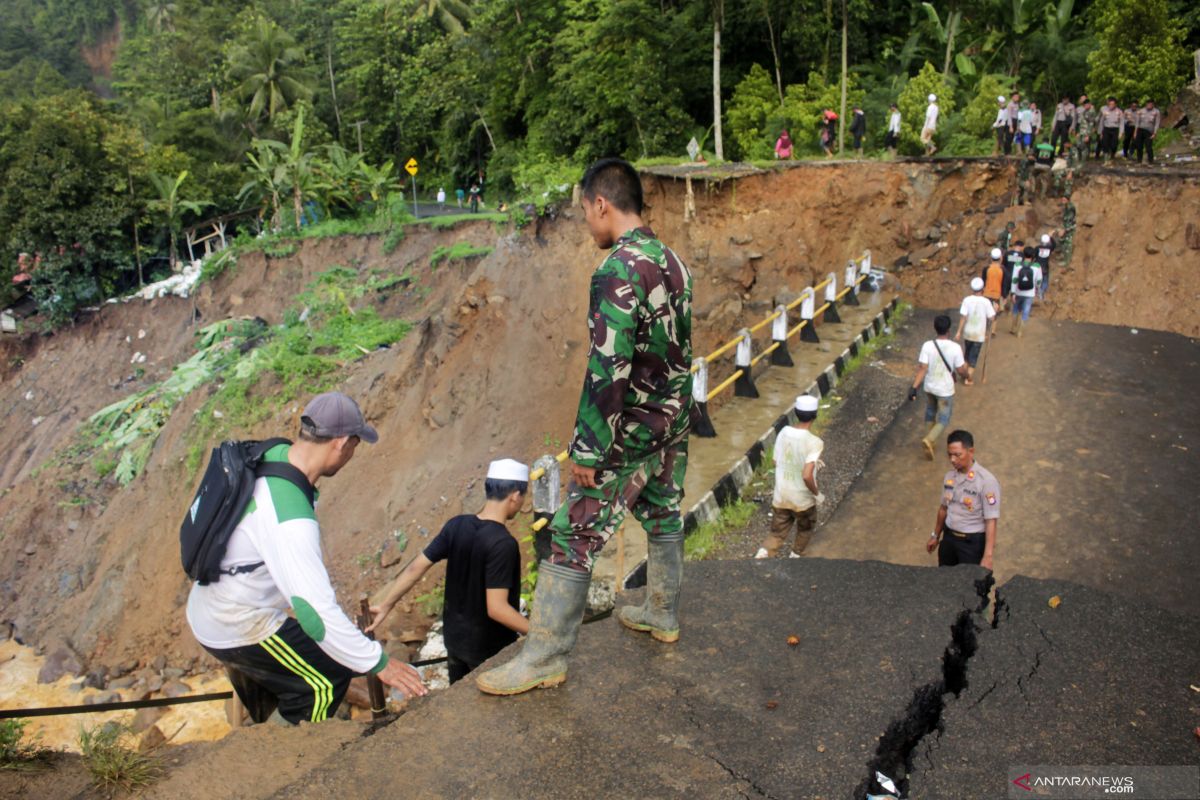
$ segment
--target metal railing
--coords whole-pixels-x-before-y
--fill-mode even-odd
[[[725,342],[708,354],[693,361],[693,400],[700,410],[703,423],[692,430],[695,435],[707,437],[717,436],[707,412],[707,403],[733,385],[737,396],[758,397],[753,382],[753,368],[769,356],[773,365],[792,366],[787,342],[799,334],[804,341],[818,342],[815,318],[838,322],[837,304],[858,305],[858,287],[870,276],[872,255],[868,249],[858,258],[850,260],[844,270],[840,290],[837,272],[830,272],[820,283],[802,290],[797,298],[786,305],[778,305],[772,313],[750,326],[739,331],[737,336]],[[533,504],[535,520],[530,527],[535,534],[545,528],[559,504],[560,480],[558,466],[568,460],[569,452],[564,450],[556,455],[539,457],[530,473],[530,480],[534,488]],[[707,389],[710,364],[731,351],[735,351],[734,371],[711,391]],[[754,356],[752,335],[772,324],[772,344]],[[788,312],[800,308],[800,322],[789,329]],[[817,308],[816,301],[819,292],[823,292],[823,304]]]

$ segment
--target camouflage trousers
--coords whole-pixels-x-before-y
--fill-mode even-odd
[[[590,574],[597,555],[620,525],[629,509],[650,537],[678,533],[683,525],[680,512],[687,461],[687,442],[685,438],[641,460],[612,469],[597,470],[595,488],[581,488],[573,482],[569,485],[567,497],[550,522],[551,546],[550,562]]]
[[[1073,241],[1075,232],[1074,229],[1070,229],[1065,232],[1062,240],[1060,249],[1062,260],[1063,267],[1069,266],[1073,251]]]

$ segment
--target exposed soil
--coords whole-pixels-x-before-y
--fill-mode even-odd
[[[330,570],[347,604],[359,591],[380,589],[398,567],[361,566],[401,527],[410,534],[409,556],[452,514],[479,507],[483,466],[498,455],[530,460],[565,443],[574,416],[586,342],[582,318],[588,275],[598,257],[577,212],[567,209],[532,232],[498,234],[491,224],[473,223],[445,233],[414,228],[398,250],[386,257],[377,238],[312,241],[287,259],[245,256],[237,268],[200,292],[195,304],[202,323],[237,314],[277,321],[295,293],[317,273],[335,264],[400,271],[412,265],[419,280],[380,302],[382,313],[415,322],[404,341],[347,365],[343,388],[361,400],[383,436],[325,487],[321,515]],[[0,338],[1,398],[9,411],[0,422],[0,444],[10,456],[0,467],[0,614],[26,641],[51,648],[68,641],[97,665],[166,654],[170,663],[197,669],[209,664],[187,631],[181,609],[189,587],[179,568],[175,530],[197,478],[185,469],[190,420],[205,398],[203,389],[180,405],[163,430],[144,474],[123,490],[88,473],[46,464],[90,413],[165,375],[192,351],[192,300],[170,299],[110,306],[53,337]],[[684,221],[687,179],[647,175],[648,220],[693,268],[696,276],[696,352],[705,352],[770,311],[777,299],[825,275],[869,247],[883,266],[923,246],[935,226],[948,246],[898,274],[909,302],[944,306],[957,299],[989,236],[1013,211],[1001,211],[1013,183],[1008,165],[950,162],[809,165],[732,180],[692,180],[695,220]],[[1196,253],[1183,211],[1200,200],[1197,178],[1104,174],[1075,184],[1081,224],[1075,264],[1052,291],[1060,315],[1196,333],[1194,302],[1167,303],[1152,287],[1187,286]],[[497,248],[481,261],[428,270],[431,250],[461,240]],[[392,620],[395,639],[417,639],[430,618],[411,606]],[[246,436],[293,431],[300,406],[291,403]],[[149,354],[140,378],[129,360],[138,351]],[[1034,206],[1038,221],[1050,219],[1050,203]],[[1119,295],[1097,286],[1119,280]],[[1123,225],[1125,219],[1154,220],[1142,225]],[[412,594],[429,590],[436,575]]]

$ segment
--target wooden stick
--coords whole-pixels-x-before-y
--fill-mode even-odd
[[[369,674],[366,678],[371,705],[372,719],[378,719],[386,715],[386,702],[382,681],[375,675]],[[363,631],[370,624],[371,618],[369,599],[364,593],[360,598],[360,610],[358,620],[359,627]],[[374,632],[369,632],[365,634],[370,640],[375,640]]]
[[[617,561],[617,571],[615,591],[621,590],[625,574],[625,555],[624,538],[625,524],[623,521],[616,533],[617,545],[617,551],[616,555]]]

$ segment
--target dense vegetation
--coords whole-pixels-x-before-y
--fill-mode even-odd
[[[1188,77],[1190,51],[1200,45],[1200,6],[1190,0],[803,0],[80,0],[8,0],[0,28],[0,283],[10,295],[13,274],[30,272],[34,296],[59,319],[68,319],[76,307],[171,269],[183,228],[202,218],[255,208],[268,228],[293,228],[315,217],[351,218],[411,189],[400,166],[411,156],[421,161],[419,191],[428,198],[441,185],[450,193],[486,176],[486,194],[544,202],[569,185],[588,160],[611,153],[638,159],[681,155],[694,135],[710,158],[768,159],[780,127],[790,127],[800,155],[815,154],[819,111],[841,108],[842,48],[847,66],[846,100],[867,110],[869,152],[880,147],[888,102],[898,101],[906,118],[902,149],[914,150],[926,92],[939,94],[946,123],[939,135],[944,153],[987,151],[996,93],[1017,87],[1051,111],[1059,93],[1119,94],[1123,101],[1149,96],[1165,105]],[[719,41],[722,114],[714,115],[714,39]]]

